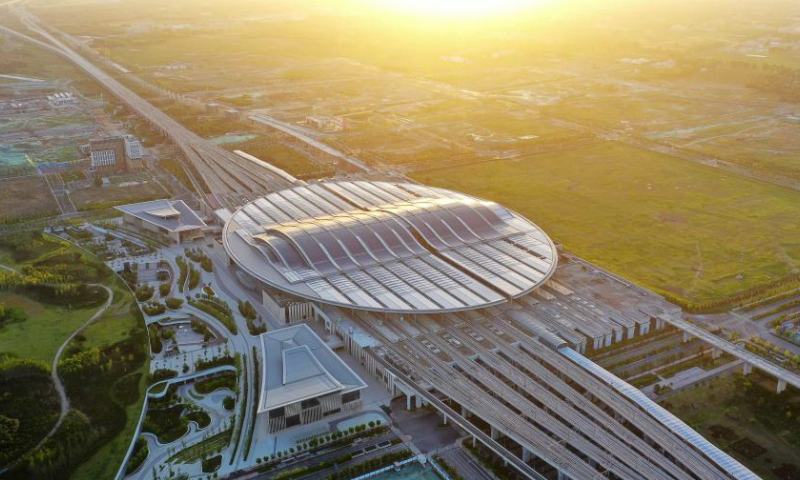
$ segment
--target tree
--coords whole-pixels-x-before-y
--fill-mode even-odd
[[[0,445],[7,445],[13,442],[16,437],[16,434],[19,428],[19,420],[15,418],[10,418],[0,414]]]

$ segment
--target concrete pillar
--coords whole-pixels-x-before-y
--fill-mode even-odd
[[[602,348],[602,337],[598,337],[593,339],[593,348],[596,350],[600,350],[598,349]]]
[[[443,425],[447,425],[448,423],[448,418],[446,414],[443,414]]]
[[[624,338],[624,330],[622,329],[620,329],[615,332],[615,341],[617,342],[621,342]]]
[[[722,351],[720,348],[714,347],[712,349],[712,359],[716,359],[720,357],[722,353]]]
[[[412,402],[412,396],[408,394],[406,394],[407,401],[406,402],[406,406],[408,411],[412,410],[412,405],[411,400]]]
[[[531,452],[527,449],[523,447],[522,448],[522,458],[523,462],[528,463],[531,459]]]
[[[787,385],[785,380],[780,379],[778,380],[777,389],[777,393],[779,393],[779,394],[786,390],[786,387]]]
[[[493,426],[490,426],[491,430],[490,429],[491,437],[494,440],[498,440],[500,437],[500,431]]]
[[[414,395],[415,399],[415,407],[418,408],[422,407],[423,403],[423,399],[422,399],[421,395],[417,394]]]
[[[635,334],[635,326],[627,329],[627,338],[630,339],[634,338]]]
[[[604,339],[605,340],[604,345],[606,347],[607,347],[611,346],[612,342],[612,333],[610,333],[606,335]]]
[[[568,478],[564,472],[560,470],[558,470],[558,480],[568,480]]]
[[[662,329],[664,327],[665,323],[665,321],[661,318],[656,318],[656,324],[655,328],[658,330]]]
[[[688,332],[684,331],[683,334],[682,338],[682,342],[685,343],[691,340],[692,337],[691,336]]]
[[[477,437],[473,435],[472,438],[472,444],[473,448],[476,448],[477,446]]]
[[[649,324],[641,324],[640,327],[640,334],[643,335],[647,335],[649,332]]]
[[[751,372],[752,374],[752,368],[753,368],[752,364],[746,363],[744,363],[743,366],[743,375],[749,375]]]
[[[472,414],[467,408],[462,405],[461,408],[461,412],[462,416],[466,419],[470,418]]]

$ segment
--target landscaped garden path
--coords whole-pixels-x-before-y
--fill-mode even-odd
[[[60,398],[60,412],[58,420],[48,433],[44,436],[40,442],[24,454],[19,456],[20,459],[24,458],[27,453],[34,451],[42,446],[58,429],[61,425],[69,410],[69,400],[57,371],[57,368],[60,357],[68,344],[73,340],[75,336],[81,332],[106,311],[113,301],[114,297],[113,291],[105,285],[97,284],[88,284],[92,286],[98,286],[106,290],[108,297],[105,303],[82,325],[74,331],[62,344],[57,351],[52,364],[51,374],[55,388]],[[7,469],[14,467],[16,461],[7,467]]]

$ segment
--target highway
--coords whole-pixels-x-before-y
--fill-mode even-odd
[[[268,169],[256,167],[253,163],[206,140],[189,130],[125,86],[103,70],[92,63],[50,32],[38,18],[30,14],[21,6],[15,5],[11,8],[20,18],[27,28],[48,41],[51,49],[55,51],[83,70],[131,109],[144,118],[165,135],[178,147],[191,167],[189,175],[196,173],[202,180],[202,185],[195,185],[199,192],[203,192],[204,202],[213,209],[224,207],[232,208],[267,193],[288,187],[292,184],[285,178]],[[18,32],[14,32],[21,38],[34,41],[40,47],[45,43]],[[65,34],[65,38],[77,48],[86,48],[81,44]],[[13,31],[5,27],[4,31]]]
[[[777,365],[768,360],[722,338],[698,326],[677,317],[671,315],[663,317],[666,322],[715,347],[740,359],[758,369],[768,374],[797,388],[800,388],[800,376]]]
[[[313,138],[299,129],[286,124],[265,115],[257,114],[249,118],[254,121],[278,130],[295,138],[323,152],[328,155],[339,158],[365,172],[370,173],[373,171],[370,167],[352,156],[347,155],[336,149],[328,145]]]

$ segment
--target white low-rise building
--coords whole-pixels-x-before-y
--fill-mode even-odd
[[[124,227],[142,235],[167,244],[185,244],[203,237],[203,232],[207,225],[185,202],[179,200],[175,201],[164,199],[120,206],[115,208],[123,213],[123,223]]]
[[[268,427],[270,433],[298,425],[311,423],[340,412],[361,407],[361,391],[368,385],[352,370],[304,323],[292,326],[268,332],[261,335],[262,352],[261,387],[258,413],[268,415]]]

